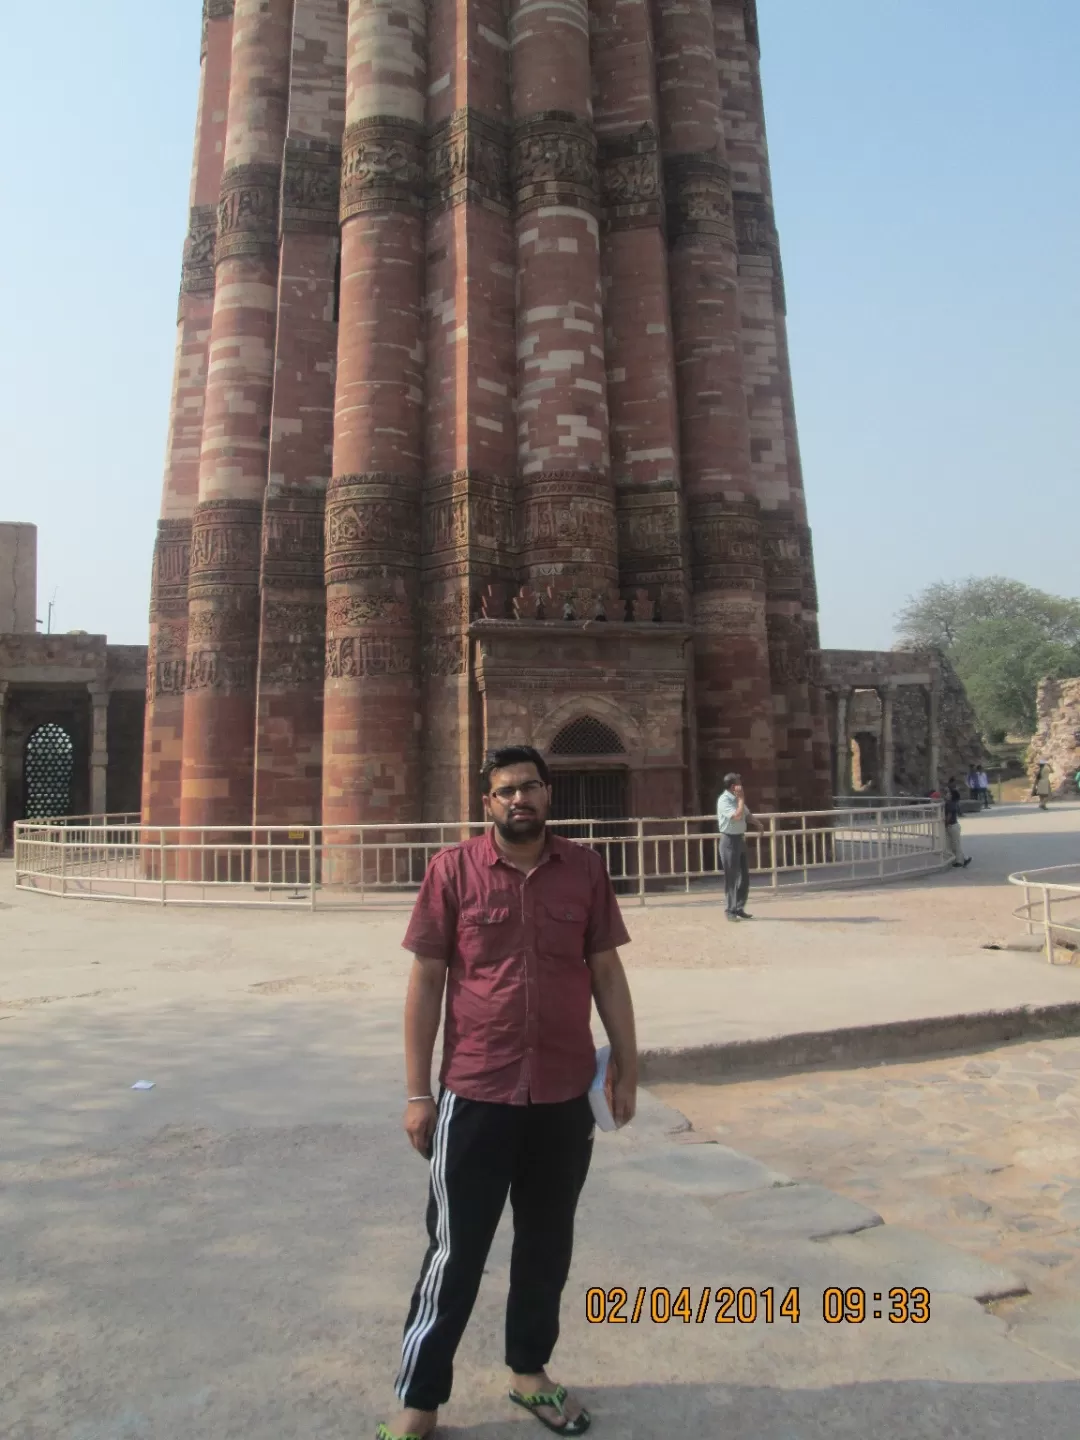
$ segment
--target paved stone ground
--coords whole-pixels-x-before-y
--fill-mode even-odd
[[[389,1399],[404,1306],[420,1259],[427,1172],[400,1136],[401,916],[282,916],[65,904],[13,891],[9,864],[0,870],[0,1435],[17,1440],[343,1440],[372,1432]],[[901,1223],[877,1224],[881,1208],[804,1183],[764,1161],[755,1135],[743,1150],[670,1134],[681,1118],[646,1095],[640,1123],[617,1137],[600,1137],[585,1201],[556,1370],[582,1389],[597,1416],[595,1432],[640,1440],[717,1432],[744,1440],[854,1440],[885,1433],[913,1440],[1028,1433],[1044,1440],[1077,1440],[1080,1341],[1065,1294],[990,1315],[976,1297],[1005,1296],[1022,1282],[1009,1268]],[[987,883],[786,899],[770,907],[775,923],[728,933],[708,909],[630,914],[637,943],[627,954],[644,1023],[664,1038],[719,1029],[734,1008],[742,1025],[784,1023],[767,1013],[770,993],[790,1009],[796,980],[824,1016],[834,977],[848,978],[846,1010],[865,1014],[876,985],[858,977],[863,934],[876,933],[865,967],[898,995],[952,964],[981,1005],[985,989],[1025,991],[1047,973],[1027,956],[980,954],[972,934],[1007,925],[1002,863],[1046,863],[1073,843],[1056,815],[1044,829],[1022,814],[984,861]],[[801,1288],[800,1324],[587,1324],[586,1289],[725,1286]],[[481,1440],[540,1433],[504,1401],[498,1357],[509,1245],[504,1225],[458,1368],[458,1384],[442,1433]],[[933,1288],[930,1325],[824,1325],[820,1297],[831,1284],[881,1290],[905,1281]],[[1062,995],[1075,996],[1080,970],[1055,972]],[[930,935],[932,905],[949,918],[944,940]],[[680,985],[681,1007],[664,1015],[658,998]],[[157,1082],[147,1094],[129,1089],[141,1077]],[[652,966],[651,947],[679,963]]]

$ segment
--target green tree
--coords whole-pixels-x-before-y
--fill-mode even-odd
[[[937,582],[909,601],[897,620],[898,637],[906,644],[943,650],[964,684],[981,726],[991,739],[1010,731],[1031,735],[1036,728],[1036,689],[1043,676],[1080,675],[1080,600],[1055,596],[999,576],[948,583]]]

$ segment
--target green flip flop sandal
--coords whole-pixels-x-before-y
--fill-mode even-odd
[[[384,1423],[380,1423],[376,1432],[376,1440],[425,1440],[425,1436],[424,1438],[413,1432],[410,1432],[403,1435],[397,1435],[390,1431],[388,1427]],[[435,1432],[429,1432],[428,1440],[430,1440],[430,1436]]]
[[[540,1392],[524,1395],[513,1390],[509,1391],[509,1400],[531,1412],[538,1421],[553,1433],[571,1436],[584,1435],[591,1425],[591,1415],[583,1408],[577,1416],[570,1420],[564,1407],[569,1394],[565,1386],[558,1385],[554,1391],[546,1393]],[[557,1411],[562,1418],[562,1423],[556,1423],[538,1413],[541,1407],[549,1407]]]

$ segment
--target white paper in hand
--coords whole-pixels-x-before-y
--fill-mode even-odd
[[[589,1099],[596,1123],[600,1130],[608,1132],[615,1131],[618,1127],[608,1103],[606,1092],[607,1069],[610,1058],[610,1046],[605,1046],[597,1052],[597,1069],[589,1093]]]

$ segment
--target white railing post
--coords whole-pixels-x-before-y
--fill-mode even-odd
[[[160,902],[163,907],[167,904],[167,880],[166,865],[167,861],[166,842],[166,832],[163,827],[159,832],[160,892]]]
[[[801,839],[803,867],[804,885],[808,885],[809,879],[808,869],[806,857],[807,827],[806,815],[803,814],[801,823],[802,841]]]
[[[639,818],[637,822],[638,883],[639,902],[642,907],[646,904],[645,871],[644,840],[644,820]]]
[[[317,906],[316,863],[317,854],[314,825],[309,829],[309,874],[310,896],[310,910],[315,913]]]
[[[1025,883],[1024,887],[1026,928],[1026,932],[1029,936],[1034,933],[1034,927],[1031,916],[1032,901],[1031,900],[1031,886]]]
[[[769,822],[770,853],[771,887],[775,892],[778,888],[778,873],[776,843],[777,832],[776,823],[776,815],[771,815]]]
[[[1050,893],[1048,885],[1043,885],[1043,910],[1046,941],[1046,954],[1048,963],[1054,964],[1053,934]]]
[[[877,834],[876,838],[879,862],[879,877],[884,877],[885,871],[885,837],[884,814],[883,810],[877,810],[875,819]]]

